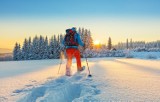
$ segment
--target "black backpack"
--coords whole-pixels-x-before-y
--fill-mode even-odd
[[[69,33],[65,35],[65,40],[64,38],[65,42],[65,46],[78,46],[78,42],[76,38],[75,40],[75,37],[74,37],[76,33],[72,31],[69,32]]]

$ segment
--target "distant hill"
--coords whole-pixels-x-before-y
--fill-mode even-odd
[[[0,48],[0,54],[8,53],[12,53],[12,50],[10,49],[4,48]]]
[[[12,50],[10,49],[0,48],[0,61],[11,61],[13,59]]]

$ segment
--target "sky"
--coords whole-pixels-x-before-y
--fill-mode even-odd
[[[112,37],[112,43],[115,44],[119,42],[123,42],[127,39],[133,39],[133,41],[141,40],[146,41],[151,41],[160,40],[160,0],[0,0],[0,48],[4,48],[13,49],[16,42],[23,44],[24,38],[32,37],[32,38],[36,35],[41,35],[50,37],[55,34],[64,34],[67,28],[75,27],[80,28],[78,27],[89,29],[91,32],[94,40],[98,40],[102,43],[107,43],[108,37]]]

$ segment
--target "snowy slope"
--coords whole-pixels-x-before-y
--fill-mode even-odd
[[[64,76],[65,63],[63,64],[59,74],[57,74],[58,69],[59,65],[58,64],[58,60],[48,60],[34,61],[39,64],[35,70],[33,67],[25,73],[16,75],[12,75],[12,77],[6,75],[6,76],[0,79],[1,84],[0,85],[0,101],[4,102],[8,101],[11,102],[15,101],[22,102],[96,102],[119,101],[160,101],[160,91],[159,93],[160,87],[160,60],[144,60],[140,59],[110,58],[93,58],[89,60],[89,64],[93,77],[88,79],[87,75],[88,73],[87,69],[81,73],[76,73],[76,64],[73,64],[72,68],[73,72],[73,76],[69,77]],[[17,71],[25,63],[33,63],[29,61],[25,61],[18,67],[17,65]],[[83,65],[86,65],[85,61],[83,61]],[[10,62],[13,63],[20,63],[18,62]],[[5,65],[3,62],[3,66]],[[37,68],[40,67],[40,69]]]

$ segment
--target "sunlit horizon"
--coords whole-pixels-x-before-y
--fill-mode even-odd
[[[46,35],[49,38],[55,34],[56,35],[61,34],[65,34],[65,30],[72,27],[83,28],[90,30],[92,35],[93,39],[94,40],[98,39],[102,44],[107,44],[108,38],[110,37],[112,38],[112,42],[113,44],[117,44],[119,42],[125,42],[127,38],[130,39],[132,39],[134,41],[147,41],[145,42],[160,40],[157,36],[159,36],[160,35],[160,31],[158,27],[160,26],[160,21],[155,20],[151,22],[152,21],[136,20],[132,21],[126,20],[117,20],[115,19],[113,20],[117,22],[107,21],[104,20],[94,23],[100,26],[93,25],[95,24],[90,20],[87,26],[86,22],[82,23],[81,21],[77,21],[76,23],[71,23],[71,20],[68,25],[66,21],[66,23],[63,23],[64,20],[60,21],[59,20],[60,24],[56,22],[56,24],[54,24],[54,20],[49,22],[50,21],[42,21],[34,20],[36,21],[30,20],[26,21],[16,20],[15,21],[13,20],[9,22],[6,23],[6,22],[0,24],[0,26],[2,29],[1,31],[0,29],[0,34],[2,34],[0,42],[0,48],[4,48],[13,49],[14,46],[16,42],[20,43],[22,45],[25,38],[29,38],[30,37],[32,38],[37,35],[37,36],[41,35],[45,37]],[[101,23],[105,21],[107,23]],[[62,24],[63,26],[60,25]]]

